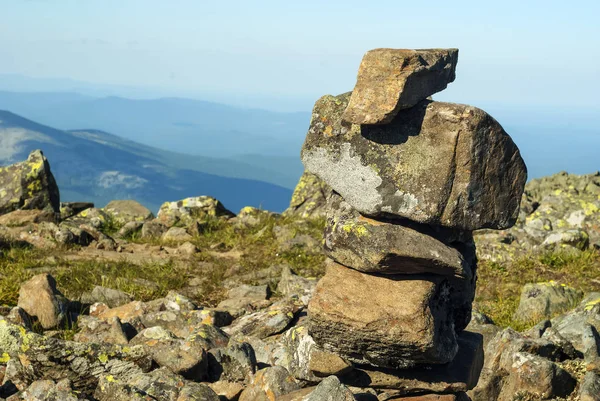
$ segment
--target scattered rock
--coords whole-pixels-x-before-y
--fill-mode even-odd
[[[297,216],[303,219],[324,217],[327,198],[331,192],[331,189],[325,182],[315,175],[305,170],[296,186],[292,196],[289,208],[282,214],[285,216]]]
[[[299,386],[293,378],[289,374],[286,369],[280,366],[273,366],[258,371],[250,385],[244,390],[240,396],[239,401],[267,401],[274,400],[278,397],[292,392],[299,389]]]
[[[134,221],[141,222],[153,219],[154,217],[151,211],[136,201],[132,200],[113,200],[104,207],[104,211],[113,216],[113,217],[118,223],[123,224]]]
[[[558,313],[563,312],[576,306],[583,294],[579,291],[562,284],[551,281],[551,282],[532,284],[526,284],[522,289],[519,306],[513,318],[525,322],[532,321],[536,322],[544,318],[550,318]]]
[[[320,401],[324,400],[333,401],[355,401],[356,399],[351,391],[344,385],[340,381],[336,376],[329,376],[322,381],[309,396],[305,398],[305,401]]]
[[[59,190],[53,175],[50,170],[50,166],[46,158],[40,150],[36,150],[31,152],[26,161],[0,168],[0,215],[5,214],[20,209],[31,209],[44,210],[55,213],[60,213],[60,199]]]
[[[36,317],[44,329],[50,329],[58,327],[65,321],[68,303],[68,301],[56,287],[56,282],[54,278],[48,274],[40,274],[32,278],[23,284],[20,289],[19,294],[18,306],[31,316]]]
[[[185,225],[192,223],[193,221],[204,220],[211,218],[220,218],[218,217],[230,218],[236,216],[224,207],[222,203],[216,199],[208,196],[201,196],[199,197],[188,198],[175,202],[166,202],[161,206],[157,216],[157,219],[164,224],[171,227],[178,222],[182,222]]]
[[[109,308],[113,308],[124,305],[132,301],[132,296],[122,291],[104,287],[99,286],[95,286],[91,292],[82,294],[80,301],[85,304],[93,304],[99,302],[106,304]]]

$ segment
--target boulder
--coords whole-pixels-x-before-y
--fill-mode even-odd
[[[317,344],[325,350],[335,353],[355,363],[392,368],[404,368],[417,364],[443,364],[451,361],[456,355],[457,345],[447,280],[440,276],[391,276],[382,277],[364,274],[331,262],[324,277],[319,281],[312,299],[309,304],[309,331]]]
[[[0,167],[0,215],[5,214],[18,209],[31,209],[46,210],[55,213],[60,213],[60,199],[59,190],[47,160],[40,150],[35,150],[28,155],[28,160],[5,167]]]
[[[142,222],[154,218],[154,216],[150,210],[135,200],[113,200],[104,207],[104,211],[113,216],[116,222],[120,224],[125,224],[132,221],[137,221]]]
[[[519,304],[513,318],[519,321],[536,323],[544,318],[551,318],[559,313],[574,308],[583,295],[581,291],[553,281],[548,282],[527,284],[523,286]]]
[[[105,321],[92,316],[87,316],[83,315],[79,317],[77,322],[79,330],[74,336],[74,340],[78,342],[108,343],[111,344],[128,344],[129,340],[126,331],[126,329],[117,317],[112,318]]]
[[[520,202],[527,176],[526,167],[515,144],[498,122],[482,110],[470,106],[426,100],[409,109],[401,111],[389,124],[380,126],[348,124],[342,121],[341,114],[348,102],[348,94],[337,96],[323,96],[316,104],[301,156],[306,169],[320,177],[337,192],[353,207],[363,214],[381,217],[407,218],[416,222],[468,230],[484,228],[508,228],[514,224],[518,216]]]
[[[422,100],[445,89],[449,83],[455,80],[455,71],[458,59],[458,49],[425,49],[421,50],[399,49],[375,49],[367,52],[361,61],[357,81],[348,105],[343,115],[343,120],[356,124],[386,124],[393,120],[399,111],[412,107]]]
[[[200,221],[218,217],[230,218],[235,216],[231,211],[227,210],[221,202],[214,198],[206,196],[188,198],[175,202],[166,202],[161,206],[157,216],[157,220],[170,227],[179,222],[186,224],[190,224],[195,221]]]
[[[247,343],[233,344],[225,348],[216,348],[209,351],[208,356],[209,365],[208,378],[211,382],[221,381],[234,382],[243,382],[251,380],[257,368],[257,363],[255,354],[251,345]]]
[[[79,401],[80,399],[72,389],[68,380],[62,380],[56,383],[52,380],[36,380],[28,388],[21,392],[8,398],[9,401]]]
[[[13,364],[12,372],[5,377],[5,381],[30,383],[35,380],[43,380],[57,378],[71,380],[74,390],[88,390],[95,385],[102,374],[117,375],[122,378],[150,369],[151,361],[140,346],[128,346],[93,343],[81,343],[42,336],[35,333],[25,331],[22,327],[0,322],[0,348],[3,352],[2,356],[3,360]],[[22,366],[20,361],[26,361]]]
[[[322,180],[317,176],[305,170],[296,186],[292,196],[289,208],[284,211],[283,215],[304,218],[316,218],[325,216],[325,207],[328,195],[331,193],[331,188]]]
[[[37,318],[41,325],[45,329],[50,329],[59,327],[65,320],[68,306],[68,301],[56,287],[56,281],[50,274],[41,274],[33,277],[22,285],[19,292],[18,306],[24,310],[29,315]]]

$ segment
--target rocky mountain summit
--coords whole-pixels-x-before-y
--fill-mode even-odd
[[[600,256],[595,248],[600,237],[600,175],[578,176],[561,174],[525,184],[527,170],[514,143],[495,120],[475,107],[435,102],[426,98],[454,80],[457,50],[384,50],[368,52],[360,67],[356,95],[327,96],[317,101],[302,154],[307,169],[282,215],[246,206],[236,214],[214,197],[200,196],[163,203],[156,216],[134,200],[115,200],[101,208],[87,202],[62,203],[48,161],[36,151],[26,161],[0,169],[0,182],[6,193],[0,197],[0,400],[57,400],[357,401],[475,401],[600,400]],[[576,230],[586,241],[569,240]],[[378,116],[367,124],[358,118]]]

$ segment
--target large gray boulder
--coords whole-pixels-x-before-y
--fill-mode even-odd
[[[26,161],[4,167],[0,167],[0,215],[5,214],[20,209],[35,209],[51,211],[58,214],[60,210],[60,199],[59,190],[47,160],[40,150],[36,150],[31,153]]]
[[[357,124],[381,124],[390,123],[400,110],[409,108],[431,95],[444,89],[455,79],[455,71],[458,59],[458,49],[425,49],[421,50],[403,49],[390,49],[385,48],[370,50],[364,55],[359,69],[357,81],[348,106],[343,115],[344,120]]]
[[[301,156],[305,167],[325,181],[351,205],[367,216],[405,218],[418,222],[466,230],[485,228],[503,229],[512,226],[518,217],[519,205],[527,176],[526,167],[516,146],[497,121],[482,110],[470,106],[424,100],[413,107],[402,111],[388,124],[379,126],[350,124],[343,121],[341,116],[348,103],[349,94],[337,96],[323,96],[315,105],[310,126]]]
[[[319,282],[309,306],[309,332],[317,344],[327,351],[335,353],[355,363],[368,364],[379,367],[403,368],[418,364],[442,364],[451,361],[457,353],[457,341],[452,317],[448,282],[441,276],[420,277],[416,276],[390,276],[382,277],[364,274],[332,262],[328,266],[326,275]]]

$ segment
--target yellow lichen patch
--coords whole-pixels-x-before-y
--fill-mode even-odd
[[[2,353],[2,355],[0,355],[0,363],[1,363],[5,364],[9,362],[11,358],[10,357],[7,353]]]
[[[109,375],[107,376],[106,377],[106,381],[110,382],[114,382],[118,381],[113,377],[115,376]]]
[[[282,312],[278,310],[272,310],[274,311],[269,311],[268,314],[269,316],[273,316],[278,314]]]
[[[585,311],[589,311],[595,307],[593,306],[597,306],[596,305],[600,304],[600,298],[596,298],[598,299],[595,299],[586,303],[585,308],[584,306]]]
[[[108,362],[108,355],[103,353],[98,356],[98,360],[102,363],[104,364]]]
[[[600,212],[600,209],[596,204],[582,200],[580,200],[581,207],[582,207],[586,216],[590,216],[596,213]]]
[[[369,233],[368,229],[363,225],[361,225],[353,223],[348,223],[342,226],[342,230],[347,233],[352,233],[359,237],[367,236]]]

